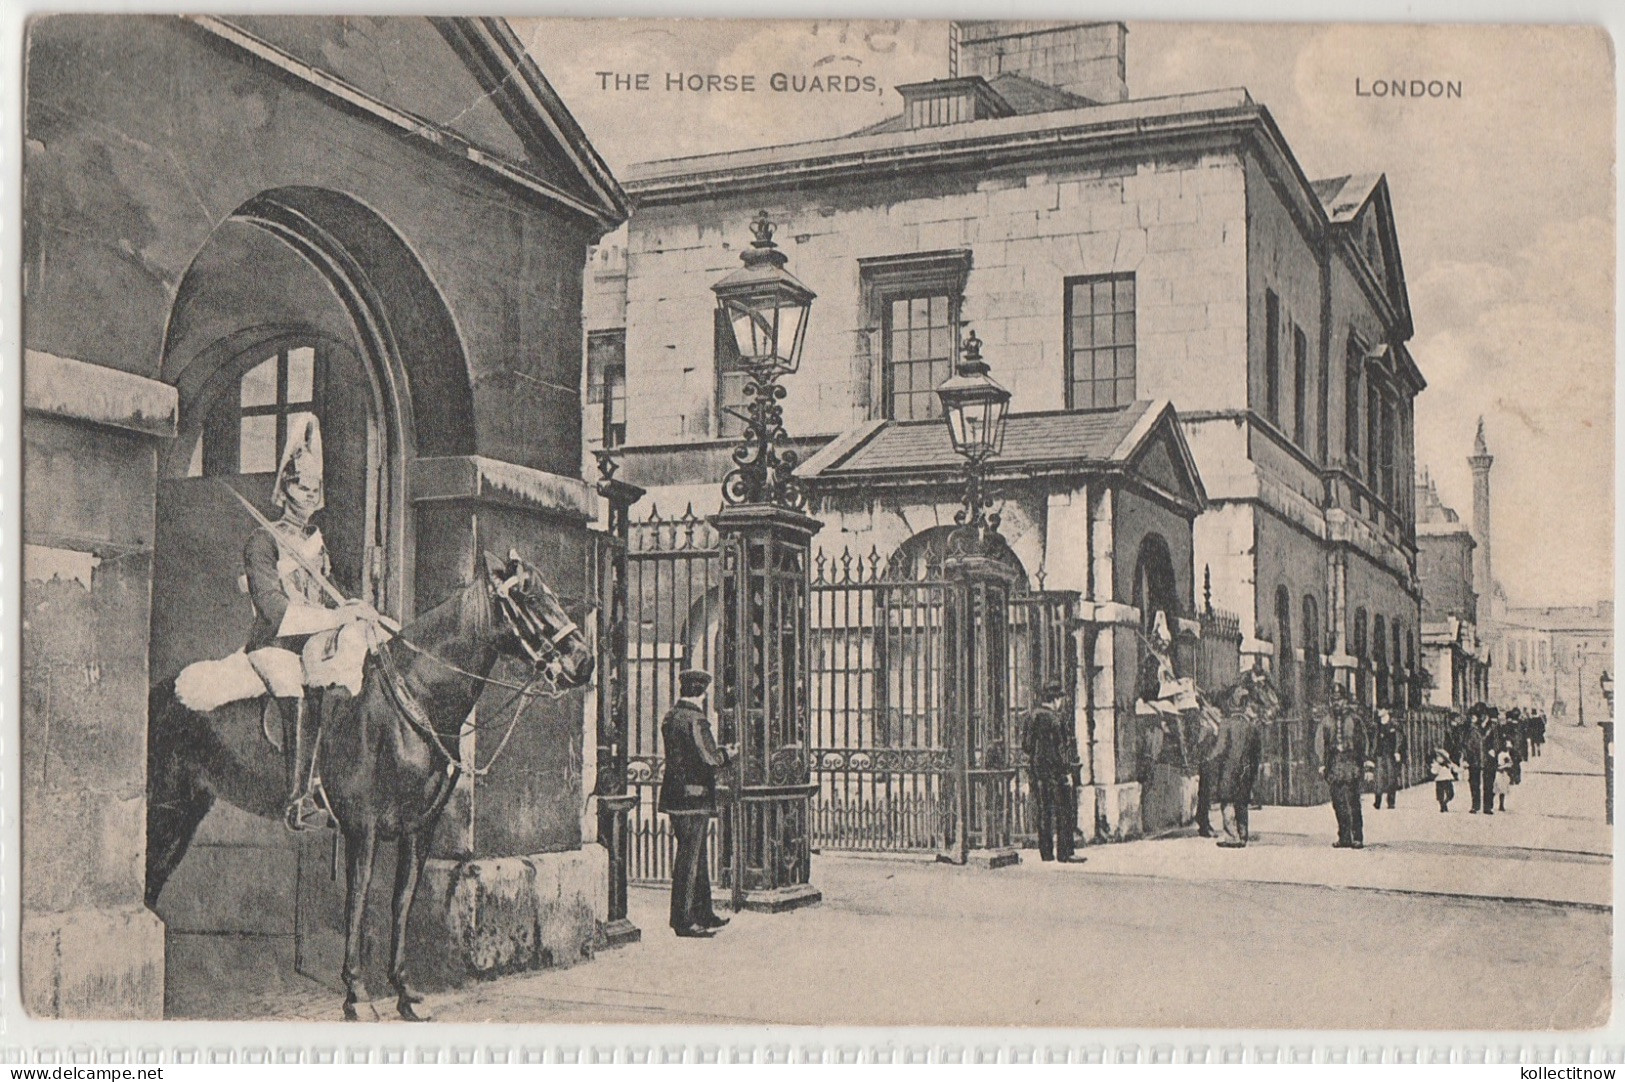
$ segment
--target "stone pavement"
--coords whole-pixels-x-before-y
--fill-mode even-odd
[[[1491,816],[1473,815],[1465,778],[1458,782],[1449,813],[1440,814],[1431,782],[1400,792],[1394,809],[1374,810],[1368,795],[1363,810],[1365,849],[1356,851],[1332,848],[1336,822],[1329,805],[1305,808],[1269,807],[1251,811],[1252,843],[1244,850],[1223,849],[1190,833],[1087,849],[1088,863],[1065,869],[1074,874],[1142,876],[1208,882],[1288,883],[1567,904],[1609,909],[1613,897],[1612,828],[1606,824],[1601,738],[1597,727],[1553,726],[1542,756],[1525,763],[1522,782],[1507,797],[1508,811]]]
[[[667,894],[654,888],[633,889],[630,914],[645,938],[572,968],[517,974],[430,996],[428,1005],[440,1020],[466,1022],[802,1025],[1447,1029],[1509,1031],[1592,1028],[1607,1021],[1611,984],[1610,833],[1604,824],[1599,734],[1591,727],[1557,733],[1510,796],[1507,815],[1468,816],[1466,800],[1441,816],[1428,785],[1405,792],[1394,812],[1366,809],[1368,849],[1332,850],[1328,807],[1255,811],[1259,841],[1244,851],[1219,850],[1208,839],[1177,837],[1087,848],[1083,865],[1042,864],[1028,851],[1019,866],[995,870],[826,853],[816,856],[812,874],[825,899],[817,906],[782,914],[740,913],[712,940],[676,939],[665,926]],[[252,1000],[221,996],[214,1016],[330,1022],[337,1017],[337,996],[315,986]],[[393,1005],[381,998],[377,1010],[387,1021]]]

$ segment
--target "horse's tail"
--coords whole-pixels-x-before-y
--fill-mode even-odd
[[[147,843],[145,878],[145,902],[154,907],[165,884],[185,853],[201,821],[212,805],[215,797],[200,782],[194,746],[208,722],[181,702],[175,692],[174,679],[160,682],[149,689],[146,752],[146,809]]]

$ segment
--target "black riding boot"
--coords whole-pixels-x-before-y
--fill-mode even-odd
[[[315,743],[309,719],[310,711],[304,698],[278,697],[277,702],[283,720],[284,751],[286,760],[288,797],[284,815],[285,826],[292,831],[301,832],[313,825],[307,821],[319,810],[310,792]]]

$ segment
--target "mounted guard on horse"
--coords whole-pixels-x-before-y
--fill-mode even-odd
[[[192,665],[177,677],[176,693],[184,705],[205,713],[237,699],[268,695],[280,718],[280,742],[265,728],[266,737],[285,755],[288,793],[283,822],[293,832],[333,822],[315,764],[322,725],[360,691],[365,656],[391,637],[380,614],[367,602],[345,599],[331,581],[331,563],[321,531],[311,519],[325,505],[322,440],[316,417],[306,414],[288,440],[276,477],[272,500],[283,516],[274,522],[265,519],[245,500],[244,505],[261,524],[244,545],[242,585],[252,601],[255,618],[244,649],[224,659]]]
[[[402,1018],[420,1020],[422,997],[406,981],[406,926],[434,830],[462,772],[487,773],[530,703],[586,685],[596,668],[593,638],[567,612],[537,570],[512,550],[505,562],[487,553],[471,580],[402,629],[364,603],[347,601],[331,583],[325,547],[311,517],[322,505],[320,432],[312,421],[301,427],[283,457],[275,487],[282,518],[272,523],[247,504],[261,526],[245,546],[246,587],[254,604],[255,622],[246,647],[223,659],[196,663],[149,695],[146,902],[154,906],[217,798],[256,816],[304,829],[313,814],[330,815],[344,838],[347,883],[343,1014],[353,1021],[368,998],[362,971],[362,938],[371,874],[380,842],[397,845],[387,972]],[[492,686],[511,692],[493,716],[512,710],[506,731],[480,767],[461,753],[477,701]],[[525,666],[523,681],[490,675],[500,656]],[[283,741],[273,756],[265,702],[275,703]],[[321,698],[318,711],[307,707],[314,689]]]

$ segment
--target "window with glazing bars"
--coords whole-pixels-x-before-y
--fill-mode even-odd
[[[1308,340],[1302,329],[1294,325],[1293,332],[1293,441],[1301,448],[1307,450],[1308,440]]]
[[[957,343],[957,315],[955,301],[945,293],[920,296],[892,297],[886,305],[884,327],[887,416],[898,421],[930,419],[940,417],[940,404],[935,389],[952,375]]]
[[[261,359],[244,370],[233,397],[212,411],[205,425],[204,435],[188,471],[193,475],[275,473],[291,429],[306,416],[318,413],[317,396],[321,367],[315,343],[294,339],[262,349]]]
[[[1133,273],[1069,279],[1066,284],[1067,406],[1073,410],[1123,406],[1133,401],[1136,394],[1136,342],[1135,279]]]
[[[1265,290],[1265,415],[1272,424],[1280,425],[1281,376],[1280,369],[1280,309],[1278,296],[1272,290]]]
[[[1361,457],[1360,451],[1361,421],[1361,383],[1364,349],[1354,336],[1350,335],[1346,343],[1345,375],[1345,461],[1355,473],[1360,473]]]
[[[625,410],[626,388],[625,365],[625,331],[621,329],[589,332],[587,345],[588,373],[587,400],[589,404],[601,404],[603,408],[602,439],[606,447],[617,447],[625,442]]]

